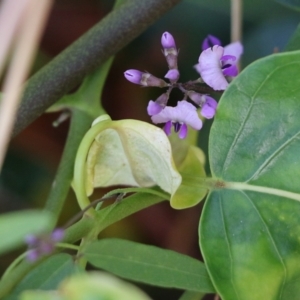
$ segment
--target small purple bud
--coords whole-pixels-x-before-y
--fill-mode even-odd
[[[60,228],[56,228],[51,234],[52,241],[57,242],[61,241],[63,239],[64,235],[64,230]]]
[[[34,262],[39,258],[39,254],[37,250],[33,249],[29,251],[28,252],[26,256],[26,259],[30,262]]]
[[[124,72],[124,74],[125,78],[129,81],[135,84],[141,84],[142,76],[144,73],[140,71],[133,69],[131,69]]]
[[[208,35],[204,40],[202,44],[202,51],[203,51],[214,46],[214,45],[218,45],[220,46],[222,45],[220,40],[219,39],[212,35]]]
[[[32,246],[36,245],[37,241],[38,243],[38,238],[34,235],[30,234],[26,236],[25,236],[24,240],[26,244],[30,245],[28,246]]]
[[[202,107],[201,111],[201,115],[207,119],[210,119],[214,117],[216,110],[218,104],[216,100],[211,97],[207,96],[204,97],[206,97],[206,101]]]
[[[161,43],[164,49],[165,48],[175,48],[176,50],[176,46],[175,41],[172,35],[168,32],[164,32],[161,39]]]
[[[149,86],[166,87],[168,84],[162,79],[156,77],[149,73],[139,71],[134,69],[130,69],[125,72],[124,73],[125,78],[129,81],[135,84],[138,84],[144,86]]]
[[[165,76],[165,78],[169,79],[172,82],[176,82],[179,78],[180,75],[178,70],[176,69],[172,69],[170,70],[169,70]]]
[[[149,116],[152,116],[157,114],[164,108],[156,102],[155,102],[151,100],[150,100],[147,107],[147,112]]]

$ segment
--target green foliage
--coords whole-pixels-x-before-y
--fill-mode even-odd
[[[201,292],[215,292],[203,263],[187,256],[175,252],[133,242],[119,239],[102,239],[87,246],[83,253],[90,264],[108,271],[125,278],[149,284],[165,287],[170,287],[191,290]]]
[[[27,210],[28,211],[23,211],[4,214],[0,215],[0,254],[4,253],[17,247],[24,243],[24,236],[31,234],[36,234],[41,233],[50,229],[52,223],[52,219],[51,215],[47,212],[43,211]]]
[[[36,289],[39,290],[52,290],[56,289],[60,282],[71,275],[78,272],[78,267],[75,265],[71,256],[67,254],[57,254],[47,259],[43,262],[30,271],[20,282],[15,288],[9,296],[4,299],[7,300],[15,300],[23,291]],[[43,298],[39,298],[42,300]]]
[[[300,0],[276,0],[276,1],[293,9],[300,11]]]
[[[285,49],[285,51],[289,51],[300,50],[300,25],[298,25],[298,26],[294,33],[290,39]]]
[[[108,274],[100,272],[94,272],[92,273],[82,273],[71,277],[63,282],[60,286],[58,291],[40,292],[42,291],[28,291],[23,293],[20,300],[91,300],[95,299],[100,300],[151,300],[148,296],[131,284],[122,281]]]
[[[219,294],[224,299],[298,299],[300,292],[300,272],[299,268],[300,254],[300,228],[299,223],[300,203],[289,198],[289,192],[300,194],[299,180],[300,176],[300,125],[299,121],[300,109],[299,101],[300,97],[300,52],[288,52],[267,57],[254,63],[244,70],[241,74],[230,86],[221,99],[217,115],[211,131],[210,140],[210,160],[213,177],[223,181],[222,185],[225,189],[214,190],[209,195],[201,218],[200,229],[200,244],[208,270]]]

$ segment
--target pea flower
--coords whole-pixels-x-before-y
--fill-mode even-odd
[[[59,228],[57,228],[50,234],[38,235],[40,236],[33,235],[29,235],[25,237],[25,241],[29,247],[29,251],[27,255],[27,260],[31,262],[35,261],[42,256],[51,254],[54,250],[55,248],[55,244],[63,239],[64,235],[64,230]]]
[[[151,117],[152,121],[156,124],[161,123],[165,123],[164,130],[167,135],[170,135],[171,133],[172,126],[174,126],[174,131],[178,133],[179,138],[183,139],[187,136],[188,129],[187,125],[190,125],[194,129],[199,131],[202,127],[202,122],[199,117],[195,106],[184,100],[178,102],[176,107],[167,106],[158,113]]]
[[[210,35],[203,43],[202,48],[205,49],[200,55],[199,62],[195,67],[204,82],[215,90],[224,90],[228,87],[228,83],[225,76],[229,76],[233,77],[238,74],[238,70],[236,65],[240,57],[243,52],[243,45],[239,42],[235,42],[223,47],[220,45],[220,41],[216,38]],[[206,48],[209,44],[216,43],[212,47]]]
[[[154,86],[168,89],[155,100],[150,100],[147,107],[147,112],[154,124],[165,123],[164,130],[168,136],[171,132],[173,126],[180,139],[187,137],[188,125],[196,130],[202,129],[202,122],[198,115],[198,109],[203,117],[209,119],[214,118],[218,104],[216,100],[209,96],[207,92],[218,90],[225,90],[228,85],[226,76],[236,76],[238,72],[236,64],[243,51],[243,47],[239,42],[233,43],[225,47],[221,47],[221,41],[217,38],[211,35],[207,36],[202,45],[202,52],[199,58],[199,63],[195,66],[202,78],[188,81],[184,83],[178,82],[180,75],[177,61],[179,52],[176,45],[174,37],[168,32],[164,32],[161,38],[162,52],[166,60],[169,69],[164,77],[168,79],[169,83],[148,73],[142,72],[137,70],[131,69],[124,72],[125,78],[131,82],[137,84],[144,86]],[[184,95],[175,107],[167,106],[170,94],[175,89],[179,89]],[[191,103],[185,101],[189,96]]]

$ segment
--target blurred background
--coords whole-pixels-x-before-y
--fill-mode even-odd
[[[160,39],[163,32],[168,31],[175,37],[177,46],[180,50],[178,63],[182,82],[198,78],[193,66],[197,63],[203,39],[209,34],[219,37],[225,46],[230,40],[230,0],[184,0],[134,41],[117,54],[107,81],[102,100],[104,107],[114,120],[127,118],[151,121],[146,112],[147,103],[151,99],[155,99],[163,92],[157,88],[141,88],[125,80],[123,75],[124,71],[131,68],[149,72],[158,77],[163,77],[167,71],[167,65],[161,51]],[[44,114],[14,139],[11,143],[0,178],[0,213],[27,208],[43,207],[48,194],[62,153],[68,130],[68,120],[55,129],[52,124],[60,114]],[[201,259],[198,243],[198,224],[203,202],[193,208],[180,211],[172,210],[167,202],[146,209],[108,228],[101,236],[106,237],[113,236],[137,241],[170,249]],[[299,23],[299,14],[271,0],[244,0],[243,38],[244,52],[242,60],[242,68],[255,60],[278,51],[282,51]],[[113,4],[113,0],[55,0],[32,72],[34,73],[104,17],[110,10]],[[59,224],[64,223],[80,210],[71,190]],[[153,289],[143,286],[154,299],[176,299],[181,292],[173,290]],[[207,153],[208,137],[211,121],[205,123],[204,127],[199,134],[199,146]],[[14,257],[16,253],[0,257],[1,274]],[[181,93],[171,93],[174,101],[181,100]],[[95,199],[101,197],[103,191],[96,191]],[[208,159],[206,169],[209,174]]]

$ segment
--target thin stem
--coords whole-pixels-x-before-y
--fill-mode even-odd
[[[5,279],[7,276],[12,270],[13,269],[24,259],[31,250],[29,250],[25,252],[18,256],[9,266],[5,271],[3,275],[2,274],[2,278],[1,280]]]
[[[242,0],[231,0],[231,42],[240,41],[242,40]]]
[[[45,209],[49,211],[53,214],[55,223],[53,225],[54,227],[59,216],[61,211],[68,192],[69,190],[71,181],[73,177],[73,171],[75,158],[77,150],[82,139],[85,134],[90,126],[93,120],[92,116],[80,110],[73,109],[70,127],[67,140],[58,170],[49,195],[45,207]]]
[[[60,248],[69,249],[70,249],[78,251],[80,247],[72,244],[66,243],[56,243],[55,246]]]
[[[28,81],[18,114],[14,130],[14,134],[18,133],[44,112],[47,108],[81,82],[86,75],[94,70],[110,57],[119,51],[126,45],[140,34],[166,12],[181,1],[179,0],[149,0],[145,1],[135,0],[128,0],[104,18],[96,25],[64,51],[38,72]]]

